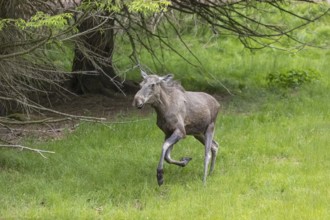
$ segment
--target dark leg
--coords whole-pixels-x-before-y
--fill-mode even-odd
[[[182,138],[183,136],[182,132],[178,129],[176,129],[170,137],[166,139],[163,145],[160,160],[157,169],[157,179],[159,186],[163,184],[163,166],[166,153],[170,148],[172,146]]]

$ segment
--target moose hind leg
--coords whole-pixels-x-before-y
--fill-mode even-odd
[[[219,144],[214,140],[212,140],[211,155],[211,162],[210,175],[213,172],[215,165],[218,149]],[[205,145],[205,136],[203,135],[195,135],[194,137],[204,145]]]
[[[204,174],[203,178],[204,186],[206,183],[206,179],[208,172],[208,168],[211,157],[211,150],[213,142],[214,128],[214,123],[210,123],[205,133],[205,151],[204,168]]]
[[[165,157],[166,162],[170,164],[174,164],[182,167],[185,167],[189,162],[192,158],[188,157],[184,157],[179,161],[172,159],[170,155],[172,150],[174,146],[173,144],[172,146],[170,146],[166,152]]]
[[[218,151],[219,144],[215,141],[213,139],[212,144],[211,150],[212,156],[211,160],[210,175],[214,170],[215,164]]]

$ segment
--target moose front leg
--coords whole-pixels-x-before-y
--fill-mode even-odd
[[[163,176],[164,171],[163,170],[164,161],[166,153],[169,149],[172,146],[180,140],[184,136],[180,130],[178,129],[176,129],[170,137],[166,139],[162,147],[162,150],[160,160],[157,169],[157,178],[158,184],[159,186],[163,184],[164,181]]]
[[[189,157],[184,157],[179,161],[175,160],[171,158],[171,152],[173,148],[174,145],[173,145],[171,146],[170,146],[166,152],[165,157],[166,162],[168,162],[170,164],[174,164],[179,166],[184,167],[193,159]]]

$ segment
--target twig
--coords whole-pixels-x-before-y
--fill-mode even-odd
[[[103,25],[109,20],[109,17],[106,17],[106,18],[103,22],[96,26],[92,28],[87,30],[71,36],[67,37],[63,39],[62,40],[62,41],[66,41],[71,39],[74,38],[84,35],[86,35],[88,33],[94,32],[93,31],[98,29]]]
[[[5,125],[6,123],[0,120],[0,126],[4,127],[5,128],[11,132],[12,132],[12,128],[8,127],[10,126]]]
[[[38,149],[27,147],[22,145],[18,145],[12,144],[14,145],[8,144],[4,144],[6,145],[0,145],[0,147],[13,148],[18,148],[22,150],[27,150],[39,153],[43,158],[47,159],[46,155],[45,157],[43,153],[54,153],[52,154],[56,153],[54,151],[50,151]]]
[[[68,120],[72,120],[72,118],[64,118],[56,119],[48,118],[39,120],[25,121],[10,121],[3,117],[0,117],[0,125],[3,126],[4,126],[3,124],[21,125],[33,124],[48,123],[55,123],[64,121]]]
[[[102,125],[113,124],[127,124],[134,123],[138,123],[142,121],[148,121],[151,119],[147,118],[145,119],[129,120],[125,121],[121,121],[107,122],[101,122]]]

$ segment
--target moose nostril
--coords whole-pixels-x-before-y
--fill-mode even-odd
[[[140,99],[134,99],[133,103],[133,107],[134,106],[140,109],[143,107],[143,101]]]
[[[144,102],[140,101],[136,103],[136,107],[140,109],[143,107],[143,103]]]

